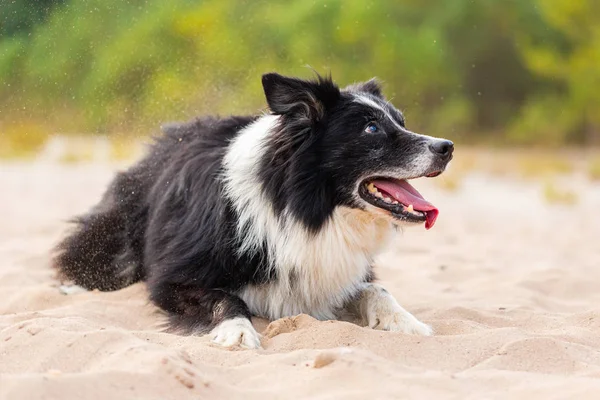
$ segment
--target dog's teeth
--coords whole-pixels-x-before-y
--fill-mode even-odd
[[[392,203],[393,204],[397,205],[398,203],[399,205],[399,202],[395,200],[393,200]]]
[[[367,186],[367,188],[370,193],[374,193],[378,191],[377,190],[374,185],[373,183],[369,183]]]
[[[383,198],[383,195],[381,193],[377,191],[376,193],[375,191],[375,196],[379,198]]]
[[[407,208],[406,210],[411,213],[415,212],[414,211],[413,205],[411,203]]]
[[[384,197],[383,200],[387,203],[391,203],[392,201],[390,198],[386,197]]]

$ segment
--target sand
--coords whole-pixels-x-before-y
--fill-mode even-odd
[[[70,165],[42,162],[0,164],[0,347],[0,398],[5,399],[327,399],[404,398],[427,399],[531,399],[600,398],[600,218],[597,214],[600,203],[600,185],[591,184],[578,174],[564,179],[578,193],[576,205],[549,205],[542,196],[542,183],[473,173],[464,176],[459,189],[448,191],[431,180],[414,183],[441,211],[436,227],[428,232],[420,227],[406,230],[376,262],[380,280],[410,312],[434,327],[436,336],[422,337],[375,331],[338,321],[318,321],[304,315],[271,322],[255,319],[255,326],[264,334],[261,351],[226,350],[212,345],[207,337],[184,337],[160,332],[163,317],[148,301],[143,283],[112,293],[88,292],[66,296],[60,293],[50,265],[49,252],[66,228],[64,220],[95,203],[118,166],[105,163]]]

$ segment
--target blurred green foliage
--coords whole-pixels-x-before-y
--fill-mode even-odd
[[[265,106],[259,76],[268,71],[311,77],[311,67],[321,73],[331,73],[336,81],[343,85],[377,76],[384,81],[385,91],[394,104],[405,111],[410,128],[455,139],[554,145],[566,143],[592,144],[600,140],[600,0],[455,0],[451,1],[419,0],[383,1],[347,0],[316,1],[310,0],[10,0],[0,2],[0,131],[11,125],[36,123],[56,132],[144,133],[166,121],[185,119],[204,113],[248,113]]]

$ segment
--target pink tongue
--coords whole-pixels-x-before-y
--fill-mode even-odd
[[[426,212],[426,219],[425,228],[429,229],[433,227],[436,221],[439,211],[437,208],[423,198],[421,194],[405,180],[376,180],[371,182],[378,188],[386,192],[395,198],[394,199],[406,206],[413,204],[414,210]]]

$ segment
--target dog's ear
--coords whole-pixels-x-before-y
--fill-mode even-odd
[[[347,87],[344,90],[352,92],[361,92],[368,93],[377,97],[384,99],[384,96],[381,88],[381,84],[377,78],[373,78],[368,81],[354,84]]]
[[[340,93],[339,89],[332,81],[330,77],[322,77],[318,75],[316,80],[313,81],[303,80],[295,78],[285,77],[276,73],[269,73],[262,76],[262,82],[267,102],[272,112],[279,115],[298,115],[309,119],[313,121],[318,121],[323,118],[325,112],[336,104],[340,97]]]

